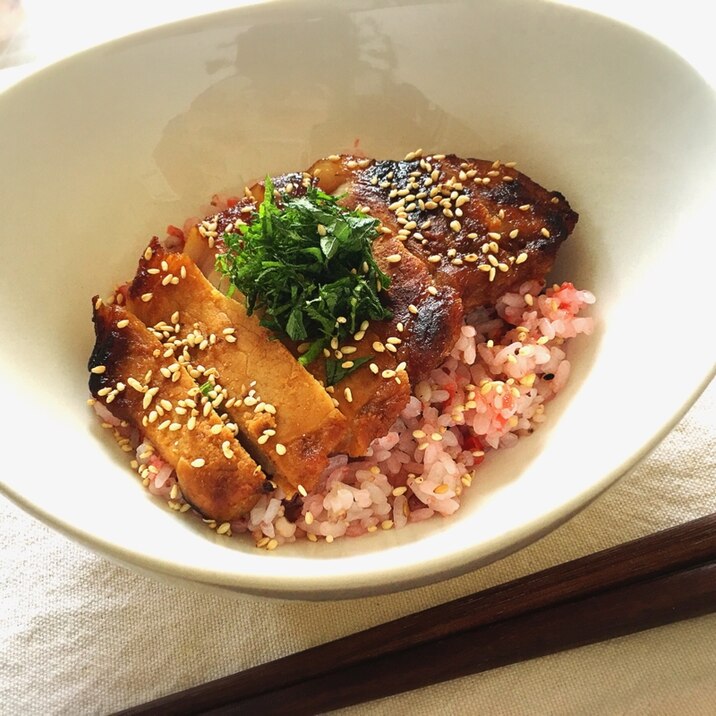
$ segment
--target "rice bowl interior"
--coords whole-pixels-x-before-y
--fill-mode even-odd
[[[313,2],[270,3],[168,26],[96,48],[47,69],[0,96],[0,144],[6,259],[0,267],[3,317],[2,388],[13,411],[1,484],[4,492],[41,519],[113,559],[150,573],[237,591],[296,598],[335,598],[390,591],[455,575],[507,553],[545,533],[585,505],[645,454],[691,403],[713,372],[713,352],[699,343],[706,322],[694,306],[707,305],[714,248],[705,231],[716,171],[710,158],[716,145],[716,107],[712,89],[684,62],[650,38],[607,20],[555,4],[513,2],[382,7],[348,3],[333,9]],[[541,184],[561,190],[580,214],[579,226],[563,248],[552,279],[569,281],[596,294],[594,334],[571,345],[572,376],[565,390],[550,404],[546,422],[529,438],[487,460],[456,515],[331,545],[306,544],[269,554],[241,541],[223,539],[163,508],[148,497],[86,407],[86,362],[92,342],[87,297],[130,276],[148,237],[194,213],[197,205],[213,193],[235,191],[257,178],[306,165],[316,157],[354,148],[356,140],[367,155],[399,157],[416,147],[512,161]],[[431,27],[431,45],[414,40],[423,27]],[[681,254],[684,236],[689,239],[689,259]],[[297,60],[291,47],[305,48]]]

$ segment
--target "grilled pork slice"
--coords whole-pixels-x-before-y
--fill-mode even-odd
[[[419,382],[449,354],[458,338],[463,321],[463,308],[461,298],[452,287],[446,286],[438,288],[428,270],[420,260],[408,251],[394,233],[384,233],[373,243],[373,253],[377,264],[392,280],[383,300],[392,313],[390,320],[372,324],[372,328],[387,345],[394,345],[399,360],[406,362],[409,375],[414,384]]]
[[[163,459],[174,468],[184,498],[206,517],[221,521],[230,520],[248,512],[266,487],[271,488],[260,468],[245,451],[211,405],[202,395],[195,381],[181,365],[163,356],[164,350],[160,342],[141,321],[122,306],[104,304],[95,297],[93,317],[96,337],[94,349],[89,361],[90,376],[89,387],[93,396],[107,407],[118,419],[126,421],[151,441]]]
[[[340,363],[351,362],[362,362],[357,369],[345,376],[335,385],[328,388],[336,406],[348,421],[349,429],[345,439],[338,447],[338,452],[344,452],[354,457],[363,456],[373,440],[387,433],[409,400],[411,389],[405,363],[401,363],[395,354],[386,350],[378,335],[369,330],[356,333],[359,339],[348,342],[340,347],[340,352],[332,351],[332,360],[338,353]],[[320,358],[311,363],[307,368],[321,383],[326,384],[326,362]],[[298,356],[295,344],[288,342],[288,347]],[[380,352],[375,348],[380,344]]]
[[[280,341],[275,340],[254,316],[248,316],[242,302],[228,297],[213,287],[187,255],[166,251],[155,240],[143,257],[127,295],[127,307],[162,337],[164,351],[191,364],[191,373],[215,395],[214,405],[234,420],[249,451],[291,496],[300,485],[312,490],[335,447],[345,441],[347,422],[324,389],[295,359]]]
[[[335,395],[337,407],[350,423],[350,431],[340,450],[354,457],[364,456],[368,448],[373,440],[387,433],[409,400],[411,391],[409,379],[405,370],[385,367],[391,363],[384,358],[375,357],[373,363],[378,366],[379,373],[373,374],[366,364],[346,377],[335,386]],[[315,375],[320,376],[323,370],[321,361],[315,363]],[[390,378],[385,377],[386,372],[392,374]]]
[[[578,218],[561,193],[548,191],[510,165],[475,159],[463,159],[453,155],[434,155],[403,161],[365,159],[345,155],[317,161],[308,172],[327,193],[345,193],[344,203],[350,207],[363,206],[401,239],[409,252],[418,258],[432,275],[437,286],[453,288],[463,301],[465,311],[494,303],[499,296],[530,279],[543,279],[551,268],[560,245],[573,230]]]

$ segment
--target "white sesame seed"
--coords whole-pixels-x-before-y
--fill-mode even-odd
[[[144,393],[143,402],[143,409],[146,410],[151,403],[158,389],[158,388],[154,387],[149,389]]]
[[[344,389],[344,396],[347,402],[351,403],[353,400],[352,392],[349,386]]]
[[[204,466],[206,461],[202,458],[196,458],[191,462],[191,466],[196,468],[200,468]]]
[[[94,374],[101,374],[105,373],[106,369],[106,366],[102,365],[98,365],[98,366],[93,367],[90,372]]]
[[[275,447],[275,450],[277,454],[281,456],[285,455],[287,451],[286,447],[282,444],[281,443],[277,443]]]

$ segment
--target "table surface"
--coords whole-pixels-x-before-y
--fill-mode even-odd
[[[645,461],[578,516],[540,541],[506,559],[457,579],[391,596],[330,603],[282,603],[230,597],[161,584],[117,566],[58,535],[0,497],[0,714],[106,713],[248,667],[696,517],[716,511],[716,385],[712,384],[681,422]],[[716,614],[462,679],[350,709],[344,713],[379,714],[385,713],[616,714],[714,714],[716,700]],[[24,0],[24,23],[10,41],[1,41],[13,0],[0,0],[0,89],[47,62],[120,35],[182,17],[241,4],[224,0],[157,2],[92,3],[85,0]],[[640,1],[581,0],[573,3],[624,20],[669,43],[716,86],[716,69],[704,4],[691,0],[648,7]],[[69,17],[79,18],[71,33],[59,31]]]

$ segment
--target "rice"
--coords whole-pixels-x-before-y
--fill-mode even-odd
[[[529,435],[545,418],[545,405],[566,385],[571,368],[566,353],[567,342],[579,334],[591,334],[594,319],[578,314],[596,300],[589,291],[579,290],[568,282],[546,288],[534,280],[499,298],[493,311],[481,309],[468,316],[450,356],[424,380],[414,386],[412,397],[389,432],[373,442],[364,457],[356,460],[340,454],[331,458],[314,492],[289,508],[280,489],[261,498],[246,517],[231,522],[222,534],[250,533],[258,546],[274,549],[277,545],[308,539],[314,541],[353,537],[383,529],[399,529],[408,524],[455,513],[488,453],[513,446],[521,437]],[[154,494],[167,499],[174,509],[189,510],[180,495],[174,472],[156,455],[148,442],[142,442],[136,449],[137,468],[146,487]],[[214,521],[204,520],[216,529]]]

